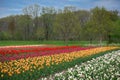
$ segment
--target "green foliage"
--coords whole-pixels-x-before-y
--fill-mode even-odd
[[[44,39],[47,40],[51,39],[51,37],[53,33],[52,28],[53,30],[52,26],[53,27],[54,20],[55,16],[54,17],[55,13],[55,9],[52,7],[47,8],[49,7],[43,7],[42,9],[41,18],[40,18],[43,25],[40,26],[44,29]]]
[[[65,9],[56,9],[53,7],[42,7],[36,4],[25,7],[23,10],[23,15],[10,16],[0,19],[0,22],[1,40],[11,39],[12,40],[64,40],[67,45],[69,40],[71,40],[76,41],[74,40],[86,41],[90,41],[91,43],[98,40],[101,45],[102,41],[108,41],[108,43],[113,42],[117,39],[117,41],[120,37],[119,38],[120,28],[120,17],[117,10],[109,11],[103,7],[102,8],[96,7],[94,8],[90,11],[84,10],[80,10],[75,7],[71,6],[67,6],[63,8]],[[114,39],[114,35],[118,35],[116,39]]]
[[[109,43],[120,43],[120,19],[116,21],[114,26],[114,30],[112,34],[109,35],[110,38]]]
[[[96,7],[95,9],[94,7],[91,11],[92,14],[91,14],[90,18],[86,24],[86,28],[84,29],[86,29],[85,34],[89,36],[88,39],[89,40],[90,40],[92,44],[92,40],[99,40],[100,44],[101,44],[103,40],[108,40],[106,41],[110,42],[109,36],[112,34],[113,34],[117,31],[116,26],[115,24],[117,24],[114,22],[118,20],[118,16],[117,11],[107,11],[103,6],[102,8]],[[112,35],[111,37],[113,37]]]
[[[0,33],[0,40],[10,40],[12,36],[7,32],[3,31],[1,32]]]
[[[78,35],[76,34],[79,34],[81,28],[78,17],[74,15],[76,14],[73,12],[73,7],[65,7],[63,11],[61,12],[63,13],[59,13],[56,17],[54,25],[54,32],[58,34],[60,35],[58,35],[59,39],[61,39],[65,41],[65,43],[66,45],[68,40],[76,38]]]
[[[45,31],[44,28],[40,27],[39,27],[36,32],[36,37],[37,35],[38,40],[44,40],[44,39],[45,33],[44,35]]]

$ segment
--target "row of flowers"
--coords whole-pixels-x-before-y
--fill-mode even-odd
[[[54,76],[50,76],[49,79],[50,80],[120,80],[120,50],[117,51],[114,51],[108,54],[103,55],[105,56],[101,56],[99,57],[94,59],[94,58],[91,60],[81,64],[82,65],[77,66],[79,65],[74,66],[76,67],[70,68],[66,71],[58,73],[57,72]],[[42,80],[47,80],[47,78],[43,78]]]
[[[1,56],[0,61],[2,62],[7,61],[20,59],[24,58],[33,57],[42,56],[51,55],[64,53],[68,53],[76,51],[85,50],[87,50],[95,47],[75,47],[71,46],[73,47],[67,47],[63,49],[59,49],[48,51],[35,52],[27,54],[18,55],[6,56],[2,55],[4,56]]]
[[[0,55],[3,55],[10,54],[8,55],[13,54],[17,54],[26,53],[37,52],[50,51],[58,50],[63,49],[68,49],[77,48],[80,46],[68,46],[54,47],[49,48],[51,47],[43,47],[39,46],[41,47],[37,46],[31,47],[26,46],[28,47],[25,47],[21,48],[23,47],[18,48],[14,47],[16,48],[0,48]]]
[[[73,60],[81,57],[85,57],[91,55],[96,54],[100,52],[104,52],[105,51],[115,49],[119,47],[100,47],[98,48],[94,48],[86,50],[71,52],[72,53],[57,54],[48,56],[44,56],[29,58],[24,59],[14,60],[7,62],[0,62],[0,73],[2,78],[4,78],[4,76],[11,76],[15,74],[20,74],[25,72],[28,71],[34,72],[34,70],[38,70],[38,71],[43,68],[46,67],[48,67],[52,65],[56,65],[64,62],[69,62]],[[40,73],[39,75],[41,75]]]

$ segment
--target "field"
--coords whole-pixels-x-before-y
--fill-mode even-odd
[[[66,79],[75,80],[81,80],[85,79],[90,80],[94,79],[97,80],[119,80],[120,78],[120,60],[119,62],[120,58],[120,50],[116,51],[114,51],[108,54],[106,54],[103,56],[97,58],[93,58],[92,60],[85,62],[80,65],[75,65],[75,67],[71,68],[70,68],[65,72],[58,73],[54,75],[54,79],[52,76],[52,79],[59,80],[64,80],[62,79],[68,80]]]
[[[120,0],[61,0],[17,0],[0,0],[0,7],[0,80],[120,80]]]
[[[71,74],[72,75],[70,80],[74,80],[75,77],[76,79],[80,78],[75,76],[79,73],[77,73],[73,71],[73,73],[68,74],[67,69],[73,67],[73,69],[75,65],[83,65],[83,63],[88,64],[86,63],[92,60],[90,59],[96,58],[105,54],[108,54],[109,57],[109,53],[113,55],[114,56],[114,53],[116,53],[115,55],[117,55],[119,59],[119,47],[107,46],[102,47],[92,46],[72,46],[64,46],[46,45],[26,45],[22,46],[22,45],[20,46],[14,46],[0,47],[0,80],[39,80],[37,79],[42,80],[64,80],[62,79],[68,80]],[[88,75],[87,72],[83,73],[84,74],[82,79],[87,79],[89,78],[87,77],[92,77],[88,79],[97,79],[100,77],[96,78],[94,77],[97,75],[99,75],[96,69],[92,69],[95,67],[93,66],[94,67],[90,70],[85,69],[87,68],[83,69],[88,71]],[[115,72],[117,71],[113,69],[112,74],[118,74],[119,76],[119,72]],[[91,70],[95,70],[97,74],[89,73]],[[118,63],[117,65],[117,63],[113,61],[112,64],[116,65],[116,66],[120,64]],[[63,72],[65,73],[63,74],[58,74],[56,73]],[[104,80],[109,79],[110,77],[103,79],[101,80]],[[117,78],[116,75],[114,75],[115,79]],[[90,63],[91,66],[94,63]],[[102,77],[105,74],[101,74]],[[101,71],[104,69],[104,65],[103,68]],[[52,75],[52,78],[49,77]],[[108,63],[108,65],[106,64],[108,67],[109,65]],[[116,50],[117,52],[115,52]],[[118,55],[116,54],[118,53]],[[119,69],[118,67],[117,69]],[[55,75],[57,74],[57,76]],[[110,53],[111,52],[113,53]],[[76,70],[76,67],[75,68]],[[92,74],[94,75],[91,75]],[[62,76],[64,77],[61,77]]]

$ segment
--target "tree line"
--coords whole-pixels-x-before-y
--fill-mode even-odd
[[[23,12],[23,14],[19,15],[14,15],[2,18],[0,18],[0,40],[63,40],[66,42],[70,40],[86,40],[91,42],[92,44],[92,41],[99,41],[100,43],[103,41],[108,41],[108,43],[115,42],[119,42],[120,36],[120,19],[119,12],[116,10],[111,10],[113,11],[108,10],[103,7],[96,7],[88,11],[89,10],[81,10],[73,6],[67,6],[63,8],[65,9],[57,9],[53,7],[42,7],[39,5],[35,4],[26,7],[22,10]]]

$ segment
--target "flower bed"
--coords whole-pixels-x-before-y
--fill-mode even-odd
[[[18,80],[20,78],[18,77],[20,74],[20,77],[29,79],[30,80],[30,79],[34,79],[36,75],[38,77],[44,74],[44,72],[41,72],[41,69],[47,68],[53,66],[54,69],[54,65],[56,65],[66,62],[70,62],[75,59],[88,56],[99,53],[99,52],[103,52],[109,50],[115,49],[119,47],[97,47],[99,48],[94,48],[86,50],[72,52],[70,53],[58,54],[47,56],[43,56],[28,58],[24,59],[14,60],[7,62],[0,62],[0,69],[1,79],[10,80],[14,79]],[[29,77],[32,76],[31,78]],[[34,74],[34,78],[33,76]]]
[[[76,65],[74,68],[70,68],[65,72],[55,74],[54,79],[55,80],[86,80],[84,79],[91,80],[119,80],[120,78],[120,50],[116,51],[114,51],[110,53],[103,56],[99,57],[95,59],[94,58],[90,61],[88,61],[84,63],[83,62],[80,66]],[[46,79],[45,77],[44,80]]]
[[[27,53],[36,52],[47,51],[51,51],[63,49],[68,49],[77,48],[80,46],[67,46],[55,47],[49,48],[51,47],[43,47],[39,46],[41,47],[37,46],[29,46],[31,47],[27,46],[28,47],[23,46],[25,47],[17,47],[13,48],[15,47],[9,48],[0,48],[0,53],[1,55],[5,55],[10,54],[8,55],[12,54],[10,55],[16,54]]]
[[[75,46],[77,47],[73,46],[75,47],[71,46],[72,47],[66,47],[63,49],[60,48],[59,50],[58,48],[54,50],[53,48],[53,51],[51,47],[51,50],[49,50],[38,52],[40,51],[36,52],[34,52],[30,53],[29,51],[29,54],[16,55],[6,56],[5,55],[1,56],[0,62],[1,61],[2,62],[7,61],[20,59],[25,58],[31,57],[44,56],[57,54],[66,53],[75,52],[73,51],[87,50],[92,48],[96,48],[94,47],[81,47]]]

